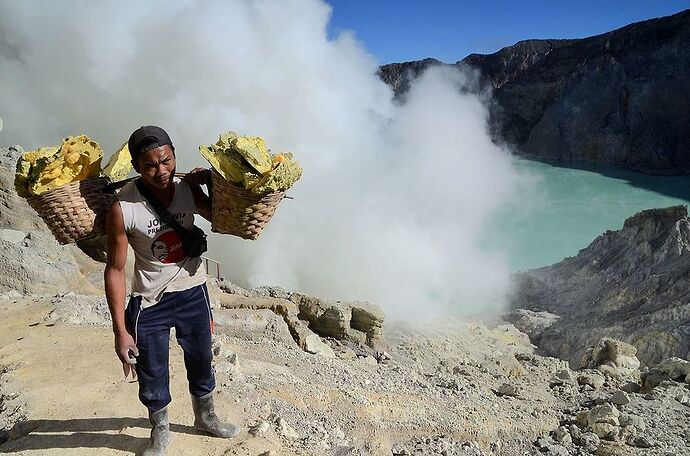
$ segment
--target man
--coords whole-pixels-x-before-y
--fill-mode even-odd
[[[122,188],[107,215],[107,262],[104,276],[106,297],[112,317],[116,352],[122,364],[125,377],[131,372],[139,381],[139,399],[147,407],[152,428],[150,442],[143,455],[163,455],[170,440],[167,406],[170,402],[168,357],[170,328],[175,327],[177,340],[184,352],[184,359],[195,418],[194,427],[213,436],[228,438],[239,434],[239,426],[221,423],[214,411],[212,391],[215,387],[211,344],[212,320],[205,273],[201,258],[187,256],[178,233],[161,220],[155,209],[140,192],[133,181]],[[156,198],[185,229],[193,226],[195,212],[210,220],[210,201],[199,185],[208,183],[209,171],[198,167],[181,180],[175,177],[176,161],[174,148],[168,135],[161,127],[145,126],[133,132],[128,142],[133,166],[149,196]],[[128,243],[132,247],[135,257],[132,291],[126,311],[124,307],[126,290],[125,271]]]

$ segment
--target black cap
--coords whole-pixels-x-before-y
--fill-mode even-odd
[[[167,145],[173,147],[171,139],[165,130],[157,126],[142,126],[132,133],[128,141],[128,148],[134,162],[140,154],[149,150]]]

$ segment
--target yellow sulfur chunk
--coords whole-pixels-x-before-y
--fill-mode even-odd
[[[110,159],[107,165],[103,170],[103,174],[111,178],[111,180],[116,181],[122,180],[128,177],[133,168],[131,162],[132,159],[128,147],[127,143],[124,143],[114,155]]]
[[[62,185],[87,178],[99,176],[100,172],[100,162],[102,158],[102,151],[98,144],[84,135],[66,138],[60,147],[46,147],[24,154],[18,162],[15,177],[15,187],[21,196],[38,195]]]
[[[274,155],[273,160],[275,164],[271,172],[266,174],[264,178],[258,185],[252,188],[252,192],[258,194],[263,194],[267,193],[287,190],[292,187],[297,180],[301,177],[303,171],[291,153],[280,154]]]
[[[215,145],[199,145],[199,150],[215,170],[228,181],[258,194],[287,190],[301,177],[302,169],[290,153],[270,154],[263,139],[259,137],[252,137],[240,136],[233,132],[222,133]]]
[[[18,161],[16,166],[15,181],[15,188],[18,194],[23,197],[27,197],[31,195],[29,191],[31,169],[36,163],[38,159],[51,157],[58,153],[59,148],[56,146],[51,146],[49,147],[42,147],[34,151],[27,152],[22,155]]]
[[[263,174],[270,171],[272,168],[271,157],[266,148],[264,140],[260,137],[253,137],[239,136],[231,142],[232,149],[241,155],[258,173]]]
[[[231,131],[220,135],[216,144],[207,146],[203,145],[199,146],[200,152],[212,166],[220,174],[228,181],[245,188],[255,184],[261,176],[254,167],[250,165],[240,152],[234,146],[238,138],[236,133]]]

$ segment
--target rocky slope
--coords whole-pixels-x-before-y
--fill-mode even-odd
[[[225,309],[223,292],[211,283],[215,317],[221,320],[214,342],[218,410],[222,418],[239,423],[243,430],[232,442],[203,436],[193,432],[181,353],[171,335],[171,384],[174,399],[171,407],[172,455],[440,455],[475,456],[532,454],[559,455],[625,455],[682,456],[690,453],[690,432],[685,424],[690,415],[690,401],[687,383],[690,363],[679,360],[642,380],[634,367],[634,355],[621,342],[610,342],[615,350],[593,349],[592,365],[575,372],[559,359],[537,355],[526,337],[509,324],[493,328],[449,320],[424,327],[397,325],[387,328],[388,351],[374,358],[364,347],[355,351],[335,338],[326,337],[321,340],[330,350],[311,353],[298,347],[283,320],[271,312]],[[46,297],[18,296],[0,298],[0,315],[5,325],[0,337],[0,430],[0,452],[30,455],[100,455],[133,454],[145,446],[148,426],[144,411],[136,399],[136,383],[124,380],[113,351],[106,304],[102,297],[69,293]]]
[[[55,283],[65,284],[65,288],[82,290],[91,286],[88,281],[82,281],[82,272],[86,273],[89,268],[95,267],[87,256],[74,245],[60,246],[42,220],[23,198],[19,197],[14,190],[14,177],[16,161],[23,152],[19,146],[4,148],[0,148],[0,294],[14,290],[24,293],[38,294],[55,292]]]
[[[615,337],[637,346],[639,359],[646,364],[655,364],[672,355],[690,359],[690,284],[687,279],[690,274],[690,222],[685,205],[667,208],[643,211],[626,220],[621,230],[605,232],[574,257],[565,259],[556,264],[515,275],[516,291],[512,306],[542,313],[514,312],[509,319],[525,332],[547,353],[567,360],[577,368],[587,347],[602,337]]]
[[[490,111],[495,138],[511,143],[520,155],[548,161],[581,161],[613,164],[638,171],[656,174],[686,174],[690,172],[690,87],[685,83],[690,73],[690,10],[668,17],[641,22],[604,34],[579,40],[533,40],[521,42],[490,55],[471,55],[451,66],[461,69],[467,67],[480,70],[485,82],[493,91],[495,104]],[[380,76],[400,95],[406,91],[411,81],[426,68],[441,63],[432,59],[388,65],[380,67]]]

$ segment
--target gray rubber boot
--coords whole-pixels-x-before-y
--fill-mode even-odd
[[[166,407],[158,411],[154,412],[149,411],[149,417],[152,427],[149,444],[142,454],[142,456],[164,456],[167,447],[171,439],[169,428],[169,422],[168,418],[167,407]]]
[[[240,427],[233,424],[221,422],[214,410],[213,393],[209,393],[200,397],[192,396],[192,404],[195,416],[194,427],[198,430],[217,437],[226,438],[230,438],[236,436],[240,431]]]

